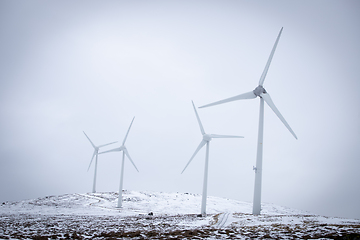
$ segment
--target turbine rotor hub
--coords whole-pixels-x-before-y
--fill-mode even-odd
[[[263,93],[267,93],[265,89],[264,90],[263,86],[260,85],[254,89],[253,92],[255,95],[261,97],[259,96]]]
[[[203,136],[203,140],[208,142],[212,140],[211,136],[208,134],[204,134]]]

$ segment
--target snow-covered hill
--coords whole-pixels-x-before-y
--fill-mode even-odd
[[[261,216],[251,216],[252,203],[214,197],[208,197],[207,204],[207,217],[199,217],[201,196],[187,193],[168,193],[124,191],[123,196],[123,209],[116,208],[118,193],[110,193],[67,194],[17,202],[10,202],[2,203],[0,207],[0,239],[14,238],[18,239],[31,238],[45,239],[52,238],[93,238],[98,239],[119,238],[152,239],[167,238],[208,238],[212,239],[235,238],[342,238],[352,239],[360,236],[360,220],[356,220],[318,216],[302,211],[282,207],[271,204],[264,204]]]

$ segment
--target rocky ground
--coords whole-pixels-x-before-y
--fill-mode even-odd
[[[212,210],[205,218],[194,213],[184,213],[187,207],[181,199],[191,202],[200,200],[200,196],[194,195],[178,194],[144,193],[128,192],[125,198],[129,202],[128,207],[121,210],[111,207],[116,201],[116,193],[111,193],[56,196],[14,203],[3,203],[0,207],[0,239],[256,239],[360,239],[360,221],[356,220],[326,217],[308,214],[300,214],[293,210],[287,210],[272,205],[267,207],[262,215],[254,216],[246,210],[241,212],[231,211],[231,205],[234,204],[233,208],[237,210],[242,203],[230,202],[228,200],[216,198],[209,201],[217,206],[218,211]],[[164,207],[152,208],[157,212],[145,213],[145,205],[155,204],[148,199],[150,195],[154,200],[170,202],[168,198],[180,198],[181,207],[171,201],[166,211]],[[132,207],[131,203],[143,203],[142,212]],[[192,207],[189,203],[187,212],[192,212]],[[174,209],[178,209],[178,213],[170,214]],[[124,205],[128,205],[125,200]]]

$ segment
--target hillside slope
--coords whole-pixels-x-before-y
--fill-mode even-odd
[[[182,193],[168,193],[124,191],[123,196],[124,201],[121,209],[116,208],[118,193],[106,193],[67,194],[17,202],[10,202],[2,203],[0,207],[0,239],[12,238],[21,239],[28,238],[37,239],[60,238],[97,239],[120,238],[148,239],[175,238],[208,238],[212,239],[235,238],[308,238],[353,239],[360,238],[360,220],[355,220],[320,216],[297,210],[282,207],[271,204],[264,204],[261,216],[251,216],[252,203],[214,197],[208,197],[206,218],[196,216],[200,211],[201,195]]]

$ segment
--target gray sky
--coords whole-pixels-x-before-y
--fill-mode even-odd
[[[98,145],[114,141],[121,142],[102,150],[120,146],[133,116],[136,116],[126,145],[140,173],[126,160],[125,167],[124,189],[136,190],[202,193],[202,187],[205,149],[201,150],[186,171],[180,174],[201,140],[201,133],[190,100],[199,106],[253,90],[257,85],[279,30],[284,28],[264,85],[279,109],[299,138],[295,139],[266,104],[265,109],[262,201],[305,210],[324,215],[360,218],[360,175],[359,146],[360,122],[358,65],[360,61],[360,1],[126,1],[26,1],[2,0],[0,4],[0,132],[0,201],[11,201],[65,193],[91,192],[94,166],[87,172],[93,149],[82,130]],[[215,139],[211,142],[210,153],[208,195],[230,198],[251,202],[253,197],[254,173],[259,112],[259,99],[235,102],[197,110],[207,133],[243,135],[245,139]],[[97,191],[118,191],[121,153],[110,153],[99,157]]]

